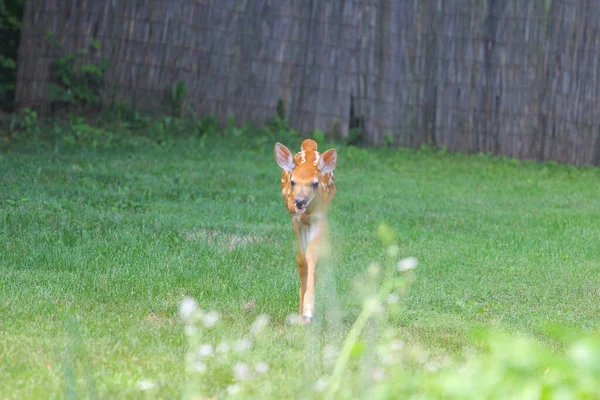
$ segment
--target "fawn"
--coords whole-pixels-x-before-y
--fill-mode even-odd
[[[326,246],[327,225],[326,218],[326,211],[336,192],[333,171],[336,166],[338,158],[336,149],[330,149],[321,154],[317,150],[317,144],[314,140],[306,139],[301,143],[301,151],[295,155],[284,145],[276,142],[274,151],[276,163],[283,169],[281,180],[284,203],[292,218],[292,222],[298,245],[297,263],[300,280],[300,314],[307,323],[312,322],[315,303],[315,272],[320,253]]]

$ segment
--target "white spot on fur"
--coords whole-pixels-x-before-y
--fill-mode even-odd
[[[301,162],[299,163],[304,164],[306,161],[306,154],[304,150],[303,150],[300,152]]]
[[[319,153],[315,151],[314,154],[315,152],[315,160],[313,164],[315,165],[313,166],[318,166],[320,158],[320,154]]]

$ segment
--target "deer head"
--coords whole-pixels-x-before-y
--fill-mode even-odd
[[[286,200],[288,210],[297,214],[302,214],[313,207],[321,200],[330,196],[335,190],[332,172],[336,166],[338,157],[335,149],[330,149],[321,154],[317,150],[317,144],[314,140],[306,139],[302,144],[300,152],[294,156],[286,146],[277,142],[274,150],[276,163],[283,169],[282,178],[282,193]]]

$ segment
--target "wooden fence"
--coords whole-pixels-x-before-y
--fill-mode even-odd
[[[107,57],[112,61],[104,79],[103,104],[108,107],[117,100],[127,100],[134,108],[157,111],[168,110],[173,83],[184,79],[188,92],[184,103],[200,114],[212,114],[223,120],[233,113],[239,121],[262,123],[275,115],[278,101],[282,100],[293,127],[302,131],[318,129],[345,137],[352,128],[361,129],[365,144],[378,145],[388,140],[407,147],[428,144],[453,150],[483,152],[543,160],[600,165],[600,2],[594,0],[119,0],[31,0],[26,3],[18,69],[17,101],[20,106],[49,110],[48,89],[51,63],[59,54],[47,41],[51,31],[67,53],[87,46],[93,38],[103,43],[100,50],[90,53],[90,57]]]

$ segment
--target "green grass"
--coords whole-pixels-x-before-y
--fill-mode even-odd
[[[203,309],[219,311],[230,336],[241,335],[258,314],[270,314],[274,331],[260,357],[270,364],[269,379],[275,393],[305,393],[300,376],[319,377],[310,358],[315,346],[341,341],[360,310],[353,282],[374,261],[381,260],[385,252],[376,234],[378,224],[385,221],[397,234],[401,257],[415,256],[420,262],[404,311],[393,319],[405,340],[422,344],[430,353],[455,355],[477,344],[468,333],[476,326],[530,334],[546,342],[545,326],[558,324],[575,330],[594,331],[599,327],[600,210],[597,197],[600,171],[479,156],[452,155],[423,151],[340,148],[340,160],[336,173],[338,193],[329,214],[333,245],[332,268],[319,284],[318,323],[302,331],[284,324],[287,315],[298,311],[298,286],[291,223],[280,197],[280,171],[272,157],[272,142],[255,145],[237,141],[178,138],[161,147],[143,139],[121,149],[96,150],[90,146],[17,146],[0,155],[0,373],[1,398],[53,398],[73,394],[104,398],[140,398],[139,380],[155,382],[152,397],[179,398],[186,380],[184,358],[186,343],[177,305],[186,295],[195,298]],[[335,309],[332,323],[321,316]]]

